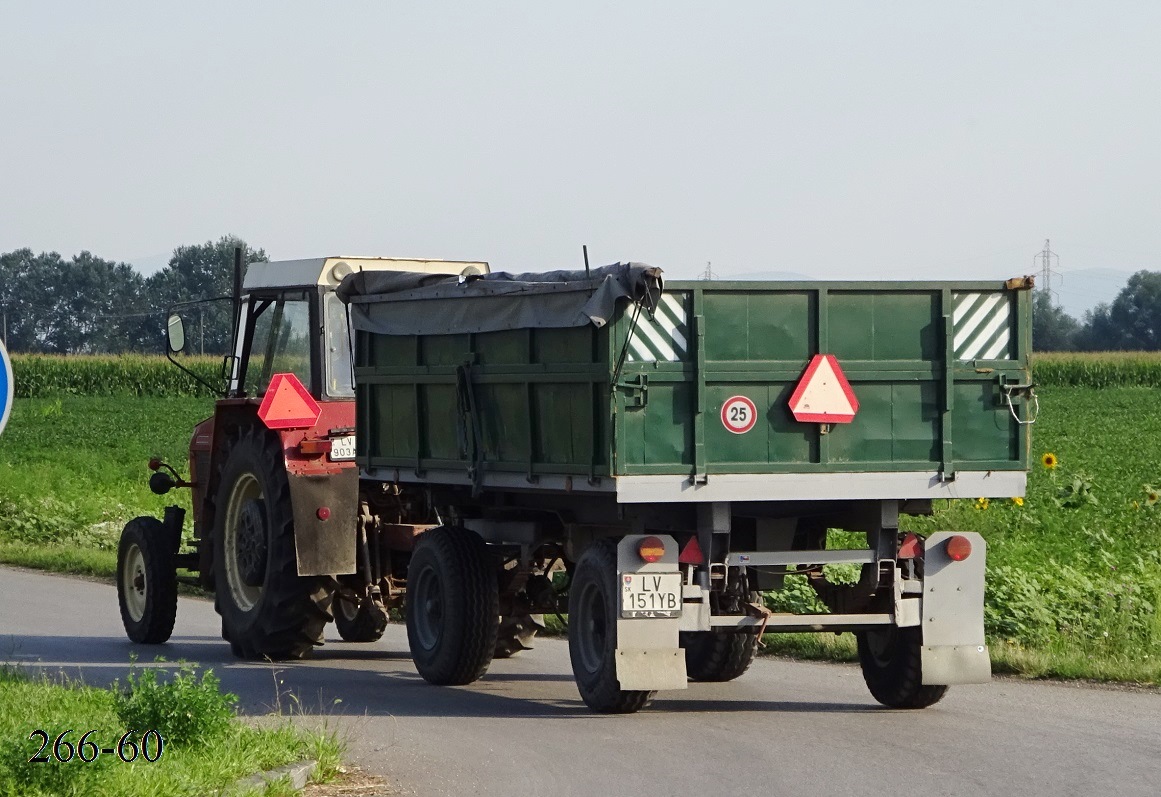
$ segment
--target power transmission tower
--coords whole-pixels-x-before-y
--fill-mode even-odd
[[[712,271],[711,262],[707,261],[705,269],[701,276],[701,280],[710,280],[714,279],[714,275]]]
[[[1051,301],[1055,304],[1056,300],[1056,295],[1052,288],[1052,282],[1054,275],[1052,263],[1055,258],[1057,269],[1059,269],[1059,256],[1050,249],[1050,239],[1045,239],[1044,248],[1034,256],[1033,260],[1039,271],[1040,288],[1047,292]]]

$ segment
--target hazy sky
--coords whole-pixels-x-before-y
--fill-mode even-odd
[[[486,259],[496,268],[532,270],[578,265],[583,242],[597,264],[632,259],[662,266],[673,277],[697,275],[709,260],[719,275],[772,270],[829,278],[991,278],[1031,272],[1033,255],[1050,236],[1065,268],[1161,269],[1161,2],[828,2],[228,3],[14,2],[0,3],[0,251],[26,247],[148,263],[181,245],[237,233],[278,259],[336,253]]]

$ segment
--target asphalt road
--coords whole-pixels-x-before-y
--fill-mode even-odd
[[[546,639],[516,659],[495,662],[485,678],[468,687],[436,688],[423,683],[410,664],[404,629],[393,625],[381,642],[364,646],[329,641],[310,661],[272,665],[235,661],[220,636],[220,626],[211,602],[181,598],[174,638],[163,646],[134,646],[122,633],[114,586],[0,567],[0,661],[64,672],[101,685],[123,676],[134,652],[145,663],[160,655],[212,665],[226,688],[239,694],[244,712],[262,715],[278,705],[339,728],[349,739],[351,760],[407,792],[419,795],[742,795],[1053,795],[1161,795],[1161,694],[998,679],[989,685],[955,687],[940,705],[917,713],[879,708],[867,694],[857,667],[763,659],[733,685],[692,685],[687,691],[664,693],[650,708],[633,716],[593,716],[581,703],[571,679],[566,642]]]

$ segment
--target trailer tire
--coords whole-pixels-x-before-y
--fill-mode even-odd
[[[408,568],[405,607],[408,642],[417,671],[429,683],[443,686],[471,684],[486,672],[494,656],[500,617],[496,570],[483,540],[475,533],[461,527],[441,526],[424,532],[418,539]]]
[[[334,617],[336,628],[344,641],[352,643],[368,643],[378,641],[384,635],[388,620],[387,610],[379,601],[370,596],[363,596],[358,604],[336,595],[334,599]]]
[[[569,590],[569,649],[574,677],[582,700],[592,709],[601,713],[633,713],[645,707],[653,698],[655,691],[621,689],[616,673],[617,626],[619,594],[617,588],[617,542],[612,539],[601,539],[592,544],[578,561]]]
[[[254,427],[244,430],[227,452],[217,492],[214,543],[215,607],[222,618],[222,634],[236,656],[245,659],[298,659],[322,643],[324,627],[331,618],[332,583],[328,578],[298,575],[290,491],[280,444],[262,430]]]
[[[128,637],[135,643],[158,644],[166,642],[170,638],[175,622],[177,606],[176,566],[174,560],[174,541],[170,539],[163,524],[155,518],[142,516],[132,519],[123,529],[118,547],[117,570],[118,599],[121,617]]]
[[[918,627],[892,628],[881,630],[856,632],[856,636],[860,663],[864,679],[873,697],[884,706],[900,709],[919,709],[929,707],[943,698],[949,687],[945,685],[922,685],[921,657],[922,635]]]
[[[734,680],[745,673],[756,658],[758,647],[758,637],[754,632],[728,633],[720,631],[682,632],[680,641],[685,652],[687,674],[691,680],[701,682],[726,682]]]

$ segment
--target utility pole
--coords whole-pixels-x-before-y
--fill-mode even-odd
[[[1059,269],[1059,256],[1050,249],[1050,239],[1045,239],[1044,248],[1034,256],[1033,261],[1039,271],[1040,287],[1048,293],[1050,299],[1055,303],[1055,294],[1051,287],[1054,274],[1052,264],[1054,258]]]

